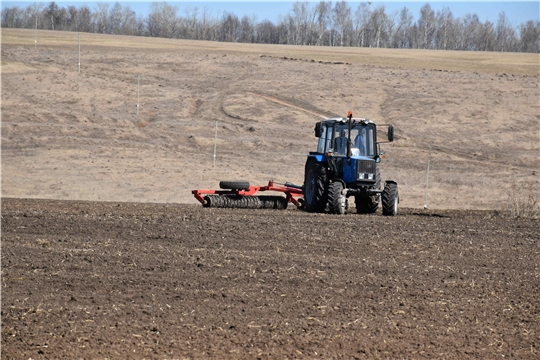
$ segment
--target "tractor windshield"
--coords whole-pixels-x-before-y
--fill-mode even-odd
[[[351,131],[351,137],[352,146],[351,144],[352,156],[366,156],[370,157],[375,155],[374,145],[373,126],[359,125],[355,124]],[[349,128],[347,123],[335,123],[335,130],[333,136],[333,152],[337,155],[347,155],[347,145]]]
[[[332,124],[323,124],[321,130],[317,151],[319,153],[324,153],[331,152],[335,155],[342,156],[347,156],[347,144],[349,128],[347,123],[336,122]],[[371,157],[375,156],[375,147],[374,126],[358,123],[353,125],[351,132],[351,156],[364,156]]]

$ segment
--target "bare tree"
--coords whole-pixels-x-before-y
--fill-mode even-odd
[[[15,7],[2,9],[2,14],[1,21],[2,27],[9,28],[15,28],[22,27],[22,10],[17,6],[13,6]]]
[[[476,50],[483,51],[493,51],[495,47],[495,42],[496,42],[494,26],[490,21],[487,21],[483,24],[481,24],[478,30],[478,37],[476,41]]]
[[[424,49],[429,49],[433,48],[433,41],[435,30],[435,14],[430,5],[427,3],[420,9],[420,18],[418,24],[419,28],[422,33],[421,46]]]
[[[123,30],[123,10],[121,5],[117,1],[111,9],[108,16],[108,33],[113,34],[121,34]]]
[[[106,3],[98,2],[96,11],[93,14],[94,21],[96,25],[95,31],[98,33],[108,33],[108,15],[109,3]]]
[[[505,12],[501,12],[499,15],[495,30],[496,34],[496,45],[495,50],[500,51],[508,51],[508,40],[510,33],[510,29],[509,22],[506,16]]]
[[[231,42],[237,42],[238,36],[238,31],[240,28],[240,21],[235,14],[225,12],[222,17],[220,41]]]
[[[520,51],[537,53],[540,52],[540,21],[530,20],[520,26],[520,42],[519,40]]]
[[[449,50],[450,45],[449,43],[453,37],[453,15],[449,7],[444,7],[441,11],[437,12],[436,19],[436,25],[435,42],[436,42],[435,49]]]
[[[27,23],[28,21],[27,27],[30,28],[35,28],[36,26],[36,19],[37,21],[37,25],[39,29],[40,22],[42,27],[43,25],[43,10],[46,4],[42,3],[38,3],[34,2],[32,5],[28,6],[26,13],[29,18],[28,17]]]
[[[51,30],[55,30],[55,24],[56,26],[56,30],[60,30],[58,26],[60,22],[60,13],[58,5],[53,1],[46,6],[46,7],[44,11],[44,14],[47,20],[49,20],[50,28]]]
[[[477,50],[477,42],[479,29],[481,25],[477,14],[466,14],[463,20],[461,25],[462,33],[462,43],[459,49],[462,50]]]
[[[50,29],[132,35],[138,35],[239,42],[254,42],[280,44],[380,47],[484,51],[509,51],[540,52],[540,21],[532,20],[515,27],[511,25],[503,11],[495,25],[489,21],[482,23],[476,14],[468,14],[461,18],[455,18],[447,6],[435,14],[428,3],[421,7],[419,20],[415,23],[411,13],[405,6],[401,11],[387,14],[383,5],[371,10],[371,0],[360,3],[353,17],[351,8],[346,1],[340,0],[334,4],[330,1],[321,1],[313,6],[304,1],[295,1],[290,13],[285,16],[280,16],[275,24],[267,19],[257,23],[257,18],[245,16],[240,19],[234,14],[225,12],[221,17],[212,17],[206,5],[200,14],[198,7],[185,9],[186,17],[177,17],[178,7],[162,2],[151,3],[149,14],[142,19],[127,5],[98,2],[94,12],[85,5],[61,7],[54,1],[47,4],[35,3],[23,9],[17,6],[3,8],[1,14],[1,27]]]
[[[206,4],[202,10],[202,14],[200,22],[200,39],[205,40],[216,40],[214,35],[215,33],[216,21],[212,20],[211,16],[211,12],[208,6]]]
[[[183,11],[186,15],[185,22],[185,28],[187,33],[185,37],[189,39],[198,39],[198,14],[199,8],[197,7],[193,7],[195,8],[187,8]]]
[[[92,32],[93,25],[92,18],[92,12],[85,4],[78,9],[78,31],[85,32]]]
[[[67,8],[66,30],[73,31],[79,31],[79,24],[78,17],[79,13],[77,8],[75,6],[71,5]]]
[[[410,30],[412,26],[413,20],[413,16],[407,7],[403,7],[399,14],[399,20],[395,34],[394,41],[394,46],[392,47],[399,48],[411,48]]]
[[[355,13],[355,18],[354,27],[356,40],[354,45],[362,47],[369,46],[369,25],[370,11],[368,3],[360,3]]]
[[[370,47],[376,47],[378,48],[385,45],[389,39],[388,22],[389,24],[388,18],[386,14],[384,5],[380,5],[374,10],[370,14],[370,23],[369,27],[373,30],[373,35],[370,39]]]
[[[177,16],[178,8],[179,7],[170,5],[165,2],[155,2],[151,4],[151,10],[147,20],[147,30],[149,36],[172,38],[176,37],[179,30],[179,20]]]
[[[351,34],[352,30],[351,9],[348,4],[344,1],[340,1],[335,4],[333,12],[333,22],[335,30],[339,40],[337,41],[339,46],[343,46],[347,45],[347,41],[346,36]]]
[[[329,44],[329,38],[328,27],[331,22],[332,5],[332,1],[321,1],[316,5],[315,9],[315,13],[316,29],[315,31],[317,39],[316,40],[316,45],[322,45]]]
[[[122,8],[121,17],[121,29],[120,33],[126,35],[140,35],[143,33],[138,30],[139,26],[139,22],[137,19],[136,13],[127,5]]]
[[[309,3],[305,2],[296,1],[293,5],[293,13],[292,17],[294,20],[294,32],[293,36],[294,40],[294,44],[301,45],[306,45],[310,39],[308,39],[309,33],[309,22],[310,14]]]
[[[278,36],[276,26],[270,21],[267,19],[256,25],[256,34],[258,43],[273,44],[278,44]]]

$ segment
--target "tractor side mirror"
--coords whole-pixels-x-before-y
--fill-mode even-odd
[[[322,126],[321,122],[317,122],[315,126],[315,136],[318,138],[320,138],[322,134]]]
[[[388,140],[389,142],[393,142],[394,140],[394,127],[391,125],[389,125],[388,130]]]

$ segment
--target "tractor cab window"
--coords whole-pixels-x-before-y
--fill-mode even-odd
[[[327,127],[323,125],[322,127],[322,131],[321,136],[319,139],[317,151],[319,153],[325,153],[329,151],[331,147],[332,133],[333,128],[331,127]]]
[[[373,126],[357,125],[351,129],[351,134],[350,138],[352,143],[351,148],[352,156],[366,156],[370,157],[375,155],[373,131]],[[348,124],[344,124],[336,123],[335,128],[333,143],[334,144],[333,149],[335,155],[340,155],[347,156],[347,146],[349,129]]]

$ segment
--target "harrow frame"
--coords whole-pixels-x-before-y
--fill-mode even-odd
[[[204,196],[207,195],[227,195],[250,196],[254,196],[257,192],[272,191],[285,193],[287,202],[293,203],[297,208],[302,209],[304,205],[303,199],[298,198],[303,197],[304,193],[302,187],[300,186],[288,183],[277,185],[274,181],[270,180],[266,186],[251,186],[247,189],[242,190],[238,189],[225,189],[219,190],[207,189],[191,190],[194,196],[203,206],[207,206]]]

